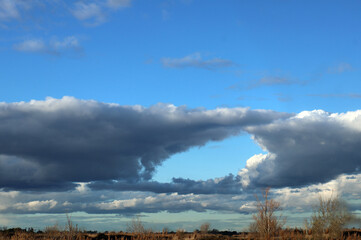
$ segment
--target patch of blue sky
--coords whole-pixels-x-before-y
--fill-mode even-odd
[[[153,179],[160,182],[170,182],[174,176],[174,178],[188,178],[194,180],[205,180],[223,177],[232,174],[236,176],[239,170],[245,167],[247,160],[255,154],[264,153],[264,152],[251,138],[249,134],[242,134],[224,140],[220,142],[211,142],[202,147],[197,148],[193,148],[185,152],[173,155],[159,167],[158,167]]]

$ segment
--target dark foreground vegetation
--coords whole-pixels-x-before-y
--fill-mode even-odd
[[[199,231],[189,232],[182,232],[184,231],[155,233],[151,232],[145,233],[106,232],[105,233],[101,233],[82,231],[77,232],[65,231],[38,231],[36,232],[32,229],[11,228],[13,229],[4,229],[0,231],[0,240],[41,240],[39,239],[46,240],[223,240],[221,239],[230,240],[266,239],[268,238],[261,237],[258,233],[242,232],[219,231],[215,230],[210,231],[207,233],[203,233]],[[292,229],[285,229],[278,232],[273,236],[268,239],[281,240],[292,239],[310,239],[335,239],[330,237],[329,233],[327,230],[322,237],[312,235],[312,230]],[[361,229],[345,229],[343,232],[342,237],[337,239],[352,240],[361,240]]]

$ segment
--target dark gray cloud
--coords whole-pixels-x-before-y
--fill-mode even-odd
[[[170,104],[159,104],[146,108],[139,106],[122,106],[115,104],[107,104],[94,101],[79,100],[71,97],[65,97],[61,99],[54,99],[50,98],[45,101],[37,101],[13,103],[0,103],[0,188],[11,189],[68,189],[72,187],[74,182],[84,182],[114,180],[133,182],[150,180],[156,167],[173,154],[185,151],[194,146],[202,146],[210,141],[218,141],[240,133],[243,127],[267,123],[279,118],[291,116],[286,114],[262,110],[251,110],[244,108],[221,108],[213,110],[197,109],[189,109],[185,107],[176,107]]]
[[[197,181],[189,179],[177,178],[173,178],[171,183],[161,183],[154,181],[137,182],[136,184],[131,182],[123,181],[117,181],[95,182],[88,185],[90,189],[97,190],[105,190],[128,191],[145,191],[157,193],[171,193],[188,194],[192,193],[197,194],[238,194],[242,193],[242,185],[240,181],[240,177],[230,174],[227,176],[222,178],[214,179],[210,179],[206,181]]]
[[[234,66],[236,64],[230,60],[218,58],[207,59],[203,59],[200,53],[197,53],[199,52],[186,56],[182,58],[162,58],[161,61],[163,66],[167,68],[186,68],[190,67],[197,68],[201,68],[209,70],[214,70],[222,68]]]
[[[314,183],[324,183],[333,179],[342,174],[348,174],[360,172],[361,166],[361,111],[350,112],[338,114],[332,114],[320,110],[303,112],[291,118],[255,127],[248,127],[247,131],[252,134],[256,142],[270,153],[257,155],[248,160],[246,168],[240,171],[240,175],[245,186],[270,186],[275,187],[298,186],[302,186]]]

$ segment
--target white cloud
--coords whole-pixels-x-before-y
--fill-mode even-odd
[[[247,187],[250,184],[251,178],[257,178],[259,174],[259,173],[257,170],[258,165],[262,163],[264,161],[269,157],[269,154],[258,154],[253,156],[247,160],[245,168],[241,169],[238,173],[238,174],[241,178],[241,182],[243,186],[243,187]]]
[[[91,2],[90,3],[80,2],[76,2],[75,5],[74,9],[72,11],[73,15],[78,19],[83,21],[85,20],[89,20],[89,19],[93,20],[94,25],[102,24],[105,20],[105,15],[102,10],[100,6],[95,3]]]
[[[23,210],[31,212],[35,211],[39,211],[45,209],[50,209],[54,208],[57,204],[57,201],[53,200],[45,200],[43,201],[34,201],[23,203],[18,203],[14,204],[14,208],[19,210]]]
[[[299,211],[308,211],[314,206],[318,204],[320,197],[325,199],[330,198],[340,197],[347,201],[351,201],[357,199],[361,199],[361,174],[355,174],[351,175],[342,175],[337,178],[325,183],[321,184],[315,184],[303,187],[297,188],[291,188],[287,187],[273,190],[274,193],[277,194],[277,201],[282,202],[284,207],[290,210]],[[360,205],[356,208],[360,210]]]

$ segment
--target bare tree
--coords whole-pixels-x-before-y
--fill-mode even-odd
[[[200,232],[203,233],[208,233],[208,232],[210,228],[210,223],[206,222],[207,223],[203,223],[200,228]]]
[[[67,234],[67,239],[72,239],[76,237],[80,230],[79,229],[77,224],[74,225],[73,221],[71,220],[71,216],[68,214],[66,214],[67,221],[66,223],[65,230]]]
[[[128,223],[127,226],[127,230],[125,231],[138,234],[143,234],[152,232],[152,230],[150,229],[146,229],[143,224],[143,223],[138,215],[132,219],[131,223]]]
[[[269,239],[276,234],[277,231],[281,230],[287,220],[281,215],[277,216],[276,212],[281,210],[280,203],[274,200],[269,198],[269,194],[270,188],[266,188],[262,194],[263,198],[261,202],[256,194],[257,204],[257,214],[253,215],[254,222],[250,226],[252,230],[258,233],[262,239]]]
[[[309,225],[312,230],[312,234],[315,239],[323,239],[326,232],[328,229],[329,236],[334,239],[341,239],[344,227],[349,222],[353,220],[353,216],[348,209],[346,203],[339,198],[339,197],[324,199],[321,196],[319,199],[319,205],[314,208],[313,216],[312,214]]]

